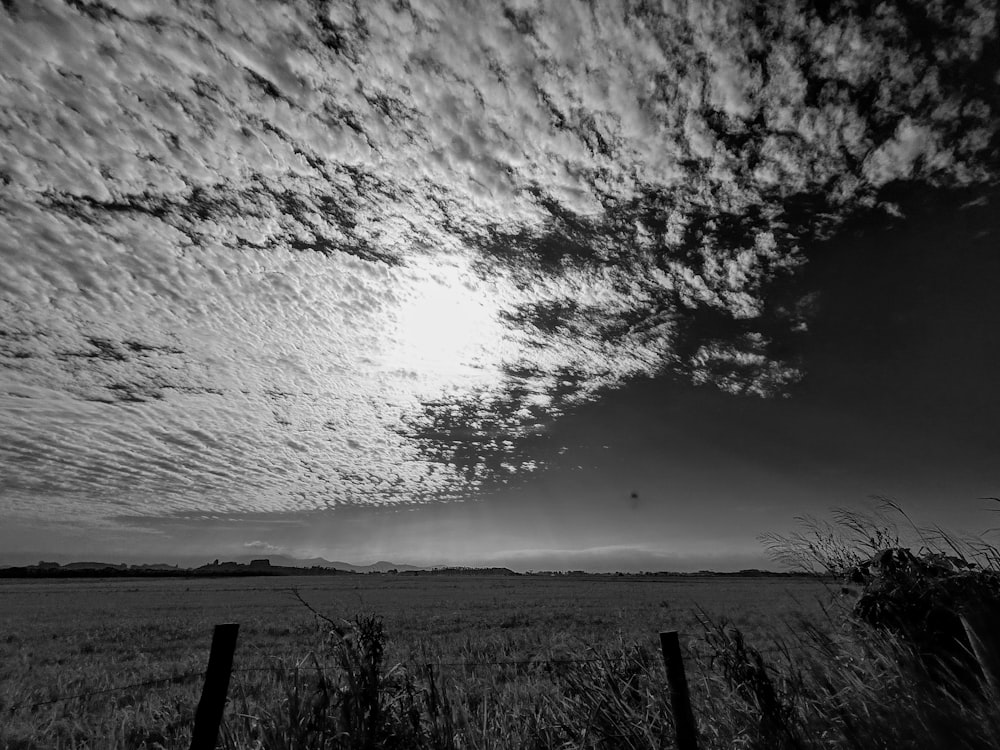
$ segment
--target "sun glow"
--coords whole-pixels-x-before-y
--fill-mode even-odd
[[[417,381],[422,396],[438,395],[458,389],[494,388],[500,384],[504,351],[510,346],[505,340],[505,329],[501,319],[497,290],[476,277],[465,259],[445,256],[421,259],[409,267],[406,280],[398,293],[400,301],[396,314],[396,328],[391,334],[385,364],[394,371],[404,373]]]

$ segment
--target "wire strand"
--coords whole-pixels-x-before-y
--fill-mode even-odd
[[[33,710],[43,706],[104,695],[131,689],[172,683],[177,684],[206,674],[203,670],[168,677],[164,677],[91,691],[86,691],[35,702],[24,702],[8,707],[7,711],[11,713],[26,709]],[[552,659],[486,660],[438,662],[407,662],[399,665],[419,669],[428,667],[457,668],[519,666],[552,666],[559,665],[605,663],[616,659],[589,658],[577,659]],[[241,674],[284,671],[289,672],[296,671],[321,672],[327,669],[319,665],[284,666],[272,665],[257,667],[235,667],[230,671]],[[802,652],[807,644],[795,644],[788,647],[769,647],[756,650],[762,654]]]
[[[28,709],[33,710],[43,706],[101,695],[109,694],[135,688],[152,686],[167,683],[180,683],[196,677],[203,677],[205,672],[199,671],[168,677],[157,678],[140,682],[106,688],[93,691],[87,691],[36,702],[24,702],[11,706],[7,710],[12,713],[19,710]]]

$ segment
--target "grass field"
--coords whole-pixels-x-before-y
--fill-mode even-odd
[[[669,748],[675,746],[671,709],[658,643],[659,630],[679,629],[701,748],[803,749],[808,748],[996,748],[1000,742],[1000,710],[989,691],[956,692],[958,683],[933,678],[890,637],[867,630],[845,618],[851,600],[838,585],[792,578],[345,576],[297,578],[7,581],[0,588],[0,749],[81,748],[187,748],[214,624],[237,621],[241,627],[220,746],[261,750],[491,749],[512,748]]]
[[[337,621],[362,613],[380,614],[386,631],[385,664],[414,668],[437,664],[443,681],[505,684],[538,681],[520,665],[489,663],[585,659],[638,646],[655,655],[659,630],[679,629],[688,648],[696,650],[704,631],[698,613],[729,618],[760,645],[769,647],[775,639],[790,640],[790,627],[803,618],[816,621],[832,594],[822,584],[804,579],[402,576],[347,576],[290,578],[8,581],[0,584],[0,706],[8,720],[0,734],[0,747],[93,746],[181,746],[201,687],[198,680],[139,688],[11,711],[15,707],[201,670],[205,665],[213,624],[237,621],[241,626],[232,696],[247,688],[259,696],[261,677],[271,670],[315,665],[309,654],[321,655],[329,627],[296,598],[293,589],[317,611]]]

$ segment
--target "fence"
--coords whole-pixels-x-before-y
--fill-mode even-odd
[[[22,710],[34,710],[48,705],[143,688],[149,688],[203,679],[202,693],[195,713],[191,750],[215,750],[232,674],[262,672],[272,672],[275,667],[234,667],[233,662],[239,627],[238,623],[215,625],[208,663],[205,669],[88,691],[79,692],[39,701],[16,704],[7,708],[10,713]],[[664,631],[659,634],[661,652],[666,674],[667,686],[678,750],[697,750],[697,728],[691,704],[678,631]],[[607,659],[593,658],[539,659],[439,661],[432,666],[445,668],[508,667],[604,663]],[[761,653],[789,653],[787,648],[760,649]],[[322,671],[322,666],[301,666],[296,669]]]
[[[95,690],[70,694],[35,702],[17,704],[7,708],[11,712],[124,691],[203,679],[202,693],[195,713],[190,750],[215,750],[231,678],[234,673],[274,671],[274,667],[234,667],[233,662],[239,624],[224,624],[215,626],[208,663],[204,671],[194,671]],[[698,730],[691,702],[678,631],[664,631],[659,634],[660,647],[666,675],[666,684],[677,750],[698,750]],[[993,698],[1000,698],[1000,659],[992,638],[982,639],[981,623],[972,623],[962,618]],[[437,662],[432,666],[469,668],[479,666],[528,666],[544,664],[604,663],[606,659],[582,658],[578,659]],[[789,648],[779,647],[759,651],[789,654]],[[323,670],[317,663],[315,667],[297,668]]]

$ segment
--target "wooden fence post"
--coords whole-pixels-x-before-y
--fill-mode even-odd
[[[678,631],[666,631],[660,633],[660,642],[666,670],[675,728],[678,750],[697,750],[697,734],[679,642]]]
[[[202,694],[196,712],[190,750],[215,750],[228,690],[239,626],[238,624],[220,624],[215,626]]]

